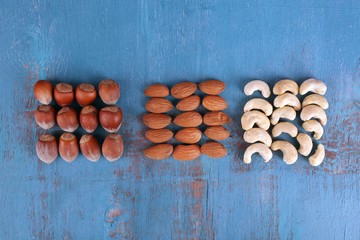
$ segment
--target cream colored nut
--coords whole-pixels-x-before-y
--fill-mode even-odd
[[[257,143],[250,145],[246,150],[244,154],[244,162],[248,164],[252,163],[251,162],[251,158],[254,153],[259,153],[263,159],[267,162],[271,159],[273,155],[272,152],[269,147],[262,143]]]
[[[325,149],[323,145],[321,144],[319,144],[314,154],[313,155],[309,157],[309,161],[312,166],[319,166],[323,161],[325,157]]]
[[[283,107],[275,109],[271,117],[271,124],[275,125],[279,122],[280,118],[285,118],[290,120],[294,120],[296,118],[296,114],[295,110],[292,107],[286,106],[284,107]]]
[[[316,105],[309,105],[305,107],[304,107],[301,112],[300,117],[302,121],[306,121],[311,119],[314,118],[319,120],[319,121],[323,126],[326,125],[327,121],[327,117],[325,111],[320,107]]]
[[[257,126],[265,130],[267,130],[270,126],[270,122],[267,116],[263,113],[259,111],[253,110],[254,111],[245,112],[242,117],[241,120],[242,127],[244,130],[248,130],[252,128],[253,128],[254,125],[257,124]]]
[[[296,148],[290,143],[286,141],[279,140],[272,143],[271,148],[274,151],[281,150],[283,154],[283,160],[288,164],[292,164],[296,162],[298,158],[298,154]]]
[[[289,122],[279,122],[273,127],[272,131],[272,135],[273,137],[277,137],[281,135],[282,133],[286,133],[290,135],[292,137],[296,137],[298,133],[298,131],[297,127],[293,124]]]
[[[304,156],[308,156],[310,153],[312,149],[313,145],[311,137],[307,134],[303,133],[299,133],[296,139],[297,139],[298,143],[299,141],[300,146],[298,150],[298,152]]]
[[[310,132],[314,132],[314,136],[313,134],[314,139],[319,140],[322,136],[324,131],[322,126],[318,121],[314,120],[308,120],[303,123],[302,126],[303,127],[305,131]]]
[[[311,78],[306,80],[301,84],[300,89],[300,94],[303,95],[309,92],[313,92],[318,94],[323,95],[326,93],[327,89],[326,85],[321,81],[313,78]]]
[[[283,106],[288,106],[292,107],[297,111],[301,110],[301,106],[300,102],[296,96],[290,93],[285,93],[281,95],[278,95],[274,100],[274,105],[276,108],[285,107]]]
[[[304,99],[302,103],[302,107],[303,107],[314,104],[319,106],[324,109],[327,109],[329,106],[328,102],[324,96],[317,94],[311,94]]]
[[[261,142],[265,144],[266,146],[270,147],[272,142],[272,139],[269,133],[263,129],[261,128],[253,128],[246,131],[245,130],[244,137],[244,141],[250,143]]]
[[[262,111],[268,116],[269,116],[272,114],[273,108],[271,104],[267,101],[263,99],[259,98],[253,98],[246,103],[244,107],[244,112],[247,112],[256,109],[258,109]]]
[[[244,89],[245,94],[249,96],[250,95],[252,95],[255,91],[259,90],[265,98],[266,98],[270,97],[271,93],[271,91],[267,83],[264,82],[260,80],[254,80],[248,83],[247,83]]]
[[[299,90],[299,88],[296,82],[290,79],[284,79],[278,82],[277,82],[273,88],[273,92],[275,95],[279,95],[284,94],[284,93],[289,91],[290,92],[294,95],[297,95]]]

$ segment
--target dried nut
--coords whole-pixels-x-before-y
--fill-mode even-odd
[[[145,89],[144,93],[146,96],[153,97],[165,97],[169,95],[169,91],[168,87],[162,84],[153,84]]]
[[[274,100],[274,105],[276,108],[285,107],[283,106],[288,106],[292,107],[297,111],[301,110],[301,106],[300,102],[296,96],[290,93],[283,93],[285,94],[278,95]]]
[[[212,126],[207,128],[204,133],[208,138],[215,140],[223,140],[227,139],[230,135],[229,131],[224,127],[222,126]]]
[[[210,111],[212,112],[207,112],[203,117],[203,123],[209,126],[215,126],[224,125],[230,122],[231,120],[229,116],[225,113],[220,111]]]
[[[298,158],[298,154],[296,148],[290,143],[286,141],[279,140],[272,143],[271,148],[274,151],[281,150],[283,154],[283,160],[288,164],[292,164],[296,162]]]
[[[318,121],[314,120],[308,120],[303,123],[302,126],[303,127],[305,131],[310,132],[314,132],[314,136],[313,134],[314,139],[318,140],[321,139],[322,136],[324,131],[322,126]]]
[[[59,106],[63,107],[71,104],[74,99],[74,88],[70,84],[64,83],[60,83],[56,85],[54,91],[54,96],[55,100]]]
[[[322,163],[324,158],[325,158],[325,149],[323,145],[321,144],[319,144],[314,154],[310,157],[309,156],[309,161],[312,166],[318,166]]]
[[[188,111],[190,112],[185,112],[176,116],[174,120],[173,121],[174,124],[181,127],[195,127],[199,126],[202,122],[202,117],[199,113],[192,111]]]
[[[313,145],[311,137],[307,134],[303,133],[299,133],[296,139],[297,139],[298,142],[300,146],[298,150],[298,152],[304,156],[308,156],[311,152]]]
[[[252,111],[246,112],[243,115],[241,119],[241,123],[242,127],[244,130],[248,130],[254,127],[255,124],[259,127],[265,130],[269,129],[270,125],[270,122],[267,116],[263,113],[259,111],[253,110]]]
[[[227,151],[226,147],[222,144],[218,142],[210,142],[203,144],[201,147],[201,153],[213,158],[221,158],[227,155]]]
[[[64,107],[57,113],[56,120],[60,128],[64,131],[69,132],[73,132],[77,129],[79,125],[77,113],[72,107]]]
[[[228,108],[228,104],[227,103],[221,96],[213,95],[208,95],[206,96],[205,96],[202,102],[202,105],[207,109],[213,111],[219,111],[224,110]]]
[[[309,92],[313,92],[318,94],[323,95],[326,93],[327,89],[326,85],[322,82],[322,81],[311,78],[303,82],[300,87],[300,94],[303,95]]]
[[[92,105],[88,105],[82,109],[79,116],[79,120],[82,127],[86,132],[91,133],[97,128],[98,124],[98,110],[93,106]]]
[[[171,130],[167,129],[151,129],[147,131],[146,130],[145,136],[148,140],[154,143],[161,143],[165,142],[169,140],[173,137],[173,133]]]
[[[35,119],[37,124],[42,128],[47,130],[48,129],[52,128],[55,124],[56,120],[55,119],[55,114],[56,116],[55,110],[52,106],[46,105],[41,105],[39,106],[38,106],[35,112]]]
[[[264,160],[266,160],[263,162],[268,162],[272,157],[273,156],[272,152],[269,147],[262,143],[257,143],[250,145],[246,150],[244,154],[244,161],[246,164],[250,164],[251,162],[252,155],[255,153],[259,153]]]
[[[300,115],[301,120],[304,121],[310,120],[312,118],[318,119],[319,121],[323,126],[326,125],[327,121],[327,117],[325,111],[320,107],[316,105],[308,105],[303,108]]]
[[[217,95],[221,93],[225,90],[225,83],[219,80],[208,80],[199,84],[199,89],[203,92],[210,95]]]
[[[145,156],[151,159],[159,160],[168,158],[173,152],[173,146],[169,144],[160,144],[149,147],[143,151],[143,152]]]
[[[101,109],[99,113],[99,120],[102,127],[107,131],[112,133],[116,132],[120,129],[122,122],[123,118],[122,109],[116,106],[109,106]]]
[[[95,87],[91,84],[87,83],[81,83],[77,88],[75,93],[76,99],[80,106],[85,106],[90,104],[95,100],[97,95]]]
[[[186,161],[193,160],[201,156],[201,153],[200,148],[198,145],[194,144],[190,145],[177,145],[174,150],[172,154],[175,160]]]
[[[199,142],[201,138],[201,134],[202,135],[200,130],[196,128],[190,127],[191,128],[186,128],[181,130],[175,134],[174,138],[180,142],[189,144],[193,144]]]
[[[44,162],[49,164],[51,163],[57,158],[58,154],[58,146],[55,137],[49,134],[45,134],[40,136],[37,142],[36,149],[37,155],[40,160]]]
[[[98,161],[101,155],[101,151],[99,143],[93,135],[85,134],[81,137],[81,138],[79,143],[81,151],[84,156],[84,157],[93,162]]]
[[[108,134],[103,143],[102,147],[102,151],[103,155],[107,160],[112,162],[113,161],[118,160],[122,155],[124,150],[123,141],[123,140],[120,134],[112,133],[110,134]]]
[[[143,121],[145,125],[152,129],[159,129],[163,128],[167,126],[171,123],[171,118],[169,115],[156,113],[148,113],[143,117]]]
[[[147,111],[154,113],[164,113],[169,111],[173,109],[173,107],[172,103],[168,100],[164,98],[152,98],[146,103],[145,107]]]
[[[116,104],[117,100],[118,101],[120,94],[120,90],[119,85],[113,80],[109,79],[105,79],[101,81],[98,87],[99,93],[101,99],[105,104],[112,105]]]
[[[60,155],[65,161],[70,162],[74,161],[78,155],[79,153],[79,148],[78,143],[76,138],[73,134],[69,133],[63,133],[60,138],[59,143],[59,151]]]
[[[292,137],[296,137],[298,133],[298,131],[297,127],[293,124],[289,122],[279,122],[273,127],[272,131],[272,135],[273,137],[277,137],[281,135],[282,133],[286,133],[290,135]]]
[[[296,114],[295,110],[291,107],[286,106],[284,107],[283,107],[275,109],[271,117],[271,123],[272,125],[276,125],[279,122],[280,118],[284,118],[286,119],[293,120],[296,118]]]
[[[297,95],[299,91],[299,88],[296,82],[292,80],[288,79],[284,79],[276,83],[274,87],[273,88],[273,92],[275,95],[279,95],[283,94],[288,91],[289,93],[290,91],[293,95]]]
[[[197,95],[194,95],[187,97],[178,102],[178,105],[177,103],[176,108],[182,111],[192,111],[198,108],[200,104],[200,97]]]
[[[171,95],[176,98],[181,99],[189,96],[195,93],[197,88],[197,86],[195,83],[189,82],[184,82],[174,85],[171,90]]]
[[[270,116],[272,113],[273,112],[273,108],[271,104],[267,101],[263,99],[259,98],[253,98],[246,103],[244,107],[244,112],[252,111],[252,110],[256,109],[260,110],[265,113],[266,116]]]
[[[319,106],[324,109],[327,109],[329,106],[329,104],[325,97],[321,95],[317,94],[311,94],[304,99],[302,103],[302,107],[303,107],[314,104]]]
[[[250,143],[260,142],[264,143],[267,147],[270,147],[272,143],[272,139],[268,132],[261,128],[252,128],[244,132],[244,141]]]
[[[37,100],[41,103],[47,105],[52,101],[53,92],[53,88],[52,84],[48,81],[44,80],[39,80],[34,86],[34,94]]]
[[[262,93],[263,97],[267,98],[270,97],[271,93],[271,91],[268,85],[264,82],[260,80],[254,80],[252,81],[251,81],[245,85],[244,91],[247,96],[252,95],[254,92],[259,90]]]

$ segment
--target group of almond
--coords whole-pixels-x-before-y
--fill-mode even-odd
[[[305,81],[301,84],[300,88],[294,80],[286,79],[277,82],[273,88],[273,94],[276,95],[273,104],[276,109],[273,112],[273,107],[267,100],[260,98],[255,98],[248,101],[244,107],[244,113],[241,119],[242,128],[245,130],[244,136],[244,140],[249,143],[254,143],[246,149],[244,156],[244,163],[250,164],[253,153],[259,153],[267,163],[272,157],[272,151],[282,150],[283,156],[283,160],[288,164],[292,164],[296,162],[298,158],[298,152],[304,156],[309,156],[313,148],[313,142],[311,136],[306,133],[298,133],[297,127],[292,123],[288,121],[279,122],[280,119],[287,119],[291,121],[295,120],[296,116],[296,111],[301,111],[300,118],[303,122],[302,127],[307,132],[313,132],[313,138],[319,140],[322,136],[324,131],[323,128],[327,121],[327,117],[324,109],[328,109],[329,105],[324,95],[327,89],[326,85],[322,81],[312,78]],[[271,90],[265,82],[258,80],[253,80],[245,86],[244,91],[247,96],[252,95],[255,91],[259,90],[265,98],[269,98],[271,94]],[[325,149],[322,144],[318,144],[314,154],[309,157],[309,161],[312,166],[317,166],[321,164],[325,156]],[[289,141],[277,140],[273,142],[270,135],[267,131],[273,124],[272,133],[272,137],[277,138],[283,133],[289,134],[292,137],[297,139],[300,147],[297,150]],[[302,95],[312,93],[304,98],[302,105],[296,96],[299,92]],[[259,128],[253,128],[256,123]]]
[[[230,122],[230,117],[222,111],[228,107],[227,103],[219,94],[225,90],[225,83],[218,80],[209,80],[199,84],[199,90],[207,94],[202,101],[202,105],[209,111],[203,116],[195,110],[200,106],[201,100],[199,96],[194,94],[197,89],[197,84],[190,82],[182,82],[172,87],[170,91],[167,86],[160,84],[155,84],[148,87],[144,92],[145,95],[152,98],[145,105],[146,110],[150,112],[143,117],[143,121],[146,126],[150,128],[145,134],[146,138],[150,141],[157,144],[148,148],[143,151],[145,156],[152,159],[164,159],[172,156],[176,159],[182,161],[187,161],[195,159],[199,157],[203,154],[215,158],[219,158],[224,157],[227,153],[225,146],[219,142],[211,141],[204,144],[200,147],[197,143],[201,140],[202,133],[197,127],[203,123],[209,127],[203,132],[210,140],[223,140],[229,137],[230,133],[225,127],[221,126]],[[183,112],[175,117],[173,121],[169,115],[165,114],[173,109],[173,104],[165,98],[170,94],[177,99],[181,99],[176,105],[177,109]],[[175,134],[174,138],[181,143],[174,148],[171,144],[165,143],[173,137],[173,132],[166,128],[171,122],[183,128]]]

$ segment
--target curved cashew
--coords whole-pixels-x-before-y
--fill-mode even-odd
[[[310,153],[312,149],[313,145],[311,137],[307,134],[303,133],[299,133],[299,134],[296,138],[300,145],[298,152],[304,156],[308,156]]]
[[[272,143],[271,148],[274,151],[281,150],[283,154],[283,160],[288,164],[292,164],[296,162],[298,158],[298,154],[296,148],[290,143],[286,141],[279,140]]]
[[[270,126],[270,122],[268,118],[267,118],[265,114],[259,111],[253,110],[254,111],[245,112],[242,117],[241,120],[242,127],[244,130],[248,130],[252,128],[253,128],[254,124],[255,124],[259,125],[257,126],[265,130],[267,130]]]
[[[284,79],[278,82],[277,82],[273,88],[273,92],[275,95],[279,95],[283,94],[288,91],[295,95],[297,95],[298,94],[299,88],[296,82],[292,80],[288,79]]]
[[[269,147],[262,143],[256,143],[251,145],[246,149],[246,150],[244,154],[244,162],[248,164],[252,163],[251,162],[251,158],[254,153],[259,153],[263,159],[267,162],[271,159],[273,155]]]
[[[274,105],[277,109],[278,108],[286,106],[289,106],[293,107],[296,111],[299,111],[301,109],[301,105],[300,102],[296,96],[290,93],[285,93],[281,95],[278,95],[274,100]]]
[[[320,107],[316,105],[308,105],[303,108],[300,115],[301,120],[304,121],[310,120],[311,118],[315,118],[319,120],[319,121],[322,125],[326,125],[327,121],[327,117],[325,111]]]
[[[317,94],[312,94],[308,96],[303,100],[302,105],[303,107],[314,104],[319,106],[323,108],[323,109],[327,109],[329,106],[328,102],[324,96]]]
[[[326,92],[327,88],[325,84],[321,81],[313,78],[311,78],[306,80],[301,84],[300,89],[300,94],[303,95],[309,92],[312,92],[317,93],[321,95],[324,95]]]
[[[296,137],[298,133],[298,131],[297,127],[293,124],[289,122],[279,122],[273,127],[272,132],[273,137],[277,137],[281,135],[282,133],[286,133],[290,135],[292,137]]]
[[[264,82],[260,80],[255,80],[251,81],[245,85],[244,90],[245,94],[249,96],[250,95],[252,95],[255,91],[259,90],[265,98],[266,98],[270,97],[271,93],[271,91],[267,83]]]
[[[322,136],[324,131],[322,126],[318,121],[314,120],[308,120],[303,123],[302,126],[305,130],[305,131],[310,132],[314,132],[314,136],[313,134],[314,139],[319,140]]]
[[[284,107],[280,107],[282,108],[275,109],[271,117],[271,124],[275,125],[279,122],[280,118],[286,118],[290,120],[294,120],[296,118],[296,114],[295,110],[291,107],[286,106]]]
[[[259,98],[253,98],[246,103],[244,107],[244,112],[246,112],[250,111],[254,109],[258,109],[261,110],[268,116],[272,114],[273,108],[271,104],[267,101],[263,99]]]
[[[267,146],[270,147],[272,142],[272,139],[269,133],[263,129],[261,128],[253,128],[246,131],[245,132],[243,138],[244,136],[244,141],[250,143],[254,143],[258,141],[262,142],[263,143]]]
[[[322,163],[325,156],[325,149],[323,145],[321,144],[319,144],[314,154],[310,157],[309,156],[309,161],[312,166],[318,166]]]

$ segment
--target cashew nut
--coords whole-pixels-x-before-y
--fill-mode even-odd
[[[244,154],[244,162],[248,164],[252,163],[251,162],[251,158],[254,153],[259,153],[263,159],[267,162],[271,159],[273,155],[269,147],[262,143],[256,143],[251,145],[246,149],[246,150]]]
[[[300,102],[296,96],[290,93],[285,93],[281,95],[278,95],[274,100],[274,105],[277,109],[278,108],[286,106],[289,106],[293,107],[296,111],[299,111],[301,109],[301,105]]]
[[[314,120],[308,120],[303,123],[302,126],[303,127],[305,131],[310,132],[314,132],[314,136],[313,134],[314,139],[319,140],[322,136],[324,131],[322,126],[318,121]]]
[[[271,93],[271,91],[267,83],[264,82],[260,80],[254,80],[248,83],[247,83],[244,89],[245,94],[249,96],[250,95],[252,95],[255,91],[259,90],[265,98],[266,98],[270,97]]]
[[[245,112],[242,117],[241,120],[242,127],[244,130],[248,130],[250,129],[255,125],[253,124],[257,124],[257,126],[265,130],[267,130],[270,126],[270,122],[268,118],[267,118],[265,114],[259,111],[253,110],[254,111]]]
[[[299,141],[300,146],[298,150],[298,152],[304,156],[308,156],[310,153],[312,149],[313,145],[311,137],[307,134],[303,133],[299,133],[296,139],[297,139],[298,143]]]
[[[258,109],[261,110],[268,116],[272,114],[273,108],[271,104],[267,101],[263,99],[259,98],[253,98],[246,103],[244,107],[244,112],[246,112],[250,111],[254,109]]]
[[[275,125],[279,122],[280,118],[286,118],[290,120],[294,120],[296,118],[296,114],[295,110],[292,107],[286,106],[284,107],[283,107],[275,109],[271,117],[271,124]]]
[[[308,96],[303,100],[302,105],[304,107],[308,105],[315,104],[323,108],[323,109],[327,109],[329,106],[328,102],[324,96],[317,94],[312,94]]]
[[[312,92],[317,93],[321,95],[324,95],[326,92],[327,88],[325,84],[321,81],[313,78],[311,78],[306,80],[301,84],[300,89],[300,94],[303,95],[309,92]]]
[[[325,156],[325,149],[323,145],[321,144],[319,144],[314,154],[310,157],[309,156],[309,161],[312,166],[318,166],[322,163]]]
[[[282,133],[286,133],[290,135],[292,137],[296,137],[298,133],[298,131],[297,127],[293,124],[289,122],[279,122],[273,127],[272,132],[273,137],[277,137],[281,135]]]
[[[258,142],[258,141],[263,143],[267,146],[270,147],[272,142],[272,139],[269,133],[263,129],[261,128],[254,128],[247,130],[244,134],[244,138],[245,142],[252,143]]]
[[[320,107],[316,105],[308,105],[303,108],[300,115],[301,120],[304,121],[310,120],[311,118],[315,118],[319,120],[319,121],[322,125],[326,125],[327,121],[327,117],[325,111]]]
[[[288,91],[295,95],[297,95],[298,94],[299,88],[296,82],[292,80],[288,79],[284,79],[278,82],[277,82],[273,88],[273,92],[275,95],[279,95],[283,94]]]
[[[290,143],[286,141],[279,140],[272,143],[271,148],[274,151],[281,150],[283,154],[283,160],[288,164],[292,164],[296,162],[298,158],[298,154],[296,148]]]

